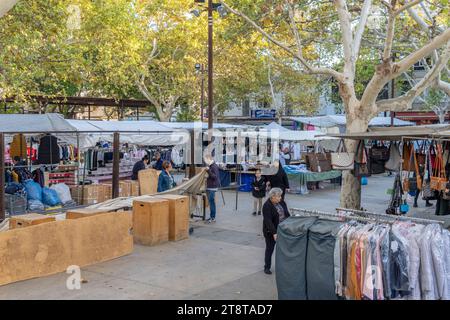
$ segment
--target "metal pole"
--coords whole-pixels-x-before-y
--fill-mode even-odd
[[[5,201],[4,203],[5,197],[5,145],[4,134],[0,132],[0,186],[0,221],[3,221],[5,218]]]
[[[119,174],[120,152],[120,136],[118,132],[114,132],[113,145],[113,167],[112,188],[112,198],[117,198],[119,195]]]
[[[391,96],[392,100],[394,98],[395,90],[394,85],[395,81],[393,78],[391,81]],[[390,113],[391,119],[391,127],[395,126],[394,125],[394,122],[395,112],[391,111]],[[395,62],[395,53],[393,53],[392,58],[392,62]]]
[[[91,108],[89,104],[88,109],[88,120],[91,120]]]
[[[213,128],[213,5],[212,0],[208,0],[208,128],[209,130]],[[211,135],[209,135],[209,139],[211,142]]]
[[[204,120],[204,70],[205,72],[203,63],[202,65],[201,63],[201,103],[200,101],[201,108],[201,122],[205,121]]]
[[[136,110],[137,112],[137,121],[139,121],[139,108],[138,106]]]
[[[195,151],[194,153],[195,147],[195,130],[191,130],[190,133],[190,150],[190,157],[189,174],[189,178],[191,178],[195,176]]]

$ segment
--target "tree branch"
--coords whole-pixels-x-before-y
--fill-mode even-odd
[[[395,6],[396,0],[392,0],[391,6],[388,10],[388,22],[386,30],[386,35],[383,54],[383,59],[385,62],[389,59],[391,58],[392,47],[394,36],[395,25],[395,21],[396,17],[394,13],[393,8]]]
[[[442,54],[431,70],[411,89],[405,94],[399,97],[391,99],[383,100],[377,103],[378,112],[389,111],[402,111],[410,109],[413,101],[417,97],[422,94],[425,89],[438,77],[440,73],[450,58],[450,43],[448,43]]]
[[[347,69],[346,71],[350,71],[349,69],[350,67],[353,75],[354,68],[353,67],[353,52],[354,52],[352,32],[350,20],[350,14],[348,10],[346,0],[333,0],[338,14],[342,36],[342,40],[344,55],[345,64],[344,65],[344,70]]]
[[[370,0],[365,0],[361,11],[361,17],[358,25],[356,31],[354,39],[354,46],[353,63],[355,63],[358,58],[361,44],[361,41],[370,11],[372,5],[372,1]]]
[[[400,9],[395,10],[394,15],[397,16],[402,12],[424,1],[422,0],[415,0],[406,4],[399,8]]]
[[[242,18],[261,34],[271,42],[279,47],[285,51],[290,55],[295,58],[299,60],[302,65],[306,68],[306,72],[310,74],[323,74],[331,76],[335,78],[336,80],[341,81],[343,80],[343,75],[335,70],[329,68],[315,67],[311,66],[304,58],[291,50],[288,45],[276,39],[268,33],[251,19],[243,13],[237,10],[232,8],[222,0],[219,2],[229,11],[238,16]]]
[[[415,63],[421,59],[426,57],[432,54],[434,50],[439,48],[446,44],[450,41],[450,27],[441,34],[432,39],[428,44],[412,53],[394,65],[392,74],[389,80],[394,78],[404,72],[408,69]]]

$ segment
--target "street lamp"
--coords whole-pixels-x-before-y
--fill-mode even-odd
[[[213,10],[216,10],[219,14],[222,17],[226,16],[227,13],[224,7],[219,3],[215,3],[211,0],[207,0],[208,2],[207,13],[208,11],[208,65],[207,69],[208,73],[208,130],[213,129]],[[197,17],[199,16],[203,10],[194,9],[191,13]],[[206,0],[194,0],[195,3],[205,3]]]

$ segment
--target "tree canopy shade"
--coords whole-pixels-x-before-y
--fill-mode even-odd
[[[194,67],[197,62],[206,65],[207,39],[207,17],[204,13],[197,18],[190,13],[197,5],[191,0],[166,0],[146,1],[112,0],[93,1],[87,0],[20,0],[0,21],[0,97],[13,97],[27,108],[38,108],[34,102],[26,98],[30,95],[53,96],[80,96],[103,97],[118,99],[146,99],[152,103],[152,109],[162,121],[170,119],[176,107],[185,114],[180,117],[199,118],[200,78]],[[233,28],[238,22],[237,18],[230,15],[221,20],[215,12],[214,54],[215,58],[215,112],[220,113],[227,109],[230,101],[239,102],[256,92],[260,96],[267,95],[268,91],[266,56],[262,54],[266,45],[254,30],[240,30]],[[285,79],[275,83],[286,83]],[[45,111],[45,103],[40,110]]]

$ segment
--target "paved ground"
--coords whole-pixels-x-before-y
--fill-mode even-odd
[[[261,235],[262,218],[251,216],[252,199],[249,193],[239,193],[238,210],[235,212],[235,192],[224,192],[225,206],[219,193],[217,200],[219,208],[217,222],[209,226],[200,221],[192,221],[195,231],[190,238],[176,243],[171,242],[155,247],[136,246],[132,254],[107,262],[83,268],[81,276],[89,282],[82,284],[81,290],[67,290],[66,285],[67,274],[60,274],[16,283],[0,287],[0,299],[224,299],[228,300],[243,299],[276,299],[277,295],[274,275],[268,276],[263,273],[264,240]],[[335,207],[339,205],[339,189],[325,183],[325,189],[313,191],[307,195],[287,195],[287,202],[290,207],[308,208],[334,212]],[[384,212],[390,199],[385,190],[392,186],[393,178],[381,176],[369,177],[369,185],[363,187],[363,202],[366,209],[378,212]],[[447,228],[450,224],[450,216],[434,216],[434,207],[426,209],[423,201],[419,201],[419,208],[412,210],[411,215],[445,220]]]

